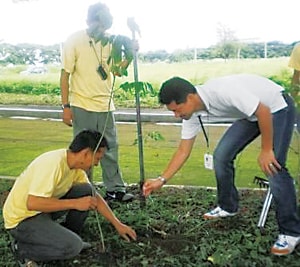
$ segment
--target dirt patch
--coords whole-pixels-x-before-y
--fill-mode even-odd
[[[135,195],[135,200],[129,203],[123,204],[111,201],[110,205],[120,220],[136,229],[138,237],[137,242],[126,242],[118,235],[112,225],[107,222],[103,217],[91,212],[85,224],[85,228],[81,235],[84,240],[92,244],[92,248],[81,253],[76,258],[66,261],[58,261],[47,263],[48,267],[71,267],[77,266],[102,267],[114,267],[118,266],[127,267],[172,267],[179,267],[183,266],[194,267],[213,266],[239,267],[270,266],[274,267],[285,266],[297,266],[300,252],[296,251],[287,257],[277,257],[270,255],[269,250],[277,236],[277,225],[275,218],[274,208],[272,207],[268,215],[264,233],[257,228],[257,224],[264,199],[265,191],[240,190],[240,211],[238,215],[230,218],[214,220],[204,220],[201,216],[215,205],[216,191],[212,189],[198,188],[185,188],[167,187],[157,192],[143,202],[140,196],[140,192],[138,186],[131,186],[127,189]],[[3,245],[0,249],[1,256],[0,266],[14,266],[14,261],[8,247],[8,239],[3,227],[3,221],[1,217],[0,241]],[[9,188],[7,187],[2,190],[1,195],[2,203],[5,198]],[[99,228],[102,232],[105,249],[103,251]],[[104,188],[98,187],[100,193]]]

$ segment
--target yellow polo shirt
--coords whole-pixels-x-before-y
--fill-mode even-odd
[[[109,109],[109,106],[112,88],[112,75],[107,61],[110,55],[111,49],[111,45],[107,45],[102,47],[100,42],[96,43],[88,35],[84,29],[75,33],[68,38],[62,47],[62,68],[67,72],[71,74],[70,80],[69,99],[71,105],[82,108],[89,111],[104,112],[115,110],[112,98]],[[106,80],[102,80],[97,71],[100,63],[105,70],[108,76]]]
[[[294,47],[291,54],[288,66],[298,71],[300,71],[300,43],[297,43]]]
[[[42,212],[38,211],[29,211],[26,204],[29,193],[31,195],[42,197],[49,197],[60,198],[66,194],[71,189],[72,185],[80,183],[90,183],[84,171],[79,169],[70,169],[67,163],[67,149],[60,149],[44,153],[31,162],[29,166],[25,170],[16,180],[5,202],[3,209],[4,224],[6,229],[10,229],[16,227],[20,222],[29,217],[32,217]]]

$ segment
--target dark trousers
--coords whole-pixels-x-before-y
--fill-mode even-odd
[[[88,215],[88,211],[69,210],[69,211],[56,212],[52,213],[42,213],[27,219],[18,224],[18,226],[8,231],[16,241],[18,248],[18,257],[23,258],[27,258],[36,261],[41,261],[45,262],[53,260],[63,260],[72,258],[79,254],[83,247],[83,242],[78,234],[82,228],[85,220]],[[92,195],[92,188],[90,184],[79,184],[72,187],[68,193],[62,198],[67,199],[78,198],[90,195]],[[66,214],[65,221],[61,224],[55,220],[59,218],[60,218]]]
[[[287,107],[273,114],[273,145],[275,156],[282,168],[277,174],[269,178],[270,186],[276,207],[276,216],[280,233],[293,236],[300,236],[300,220],[297,214],[297,204],[296,193],[294,185],[294,180],[289,173],[286,167],[286,163],[288,151],[294,129],[295,113],[294,104],[292,99],[287,95],[283,95],[288,105]],[[238,192],[235,183],[235,174],[234,161],[237,155],[260,134],[259,127],[257,122],[252,122],[244,119],[234,122],[232,125],[224,134],[214,152],[214,167],[217,180],[218,198],[218,203],[221,208],[229,212],[236,212],[238,209]]]

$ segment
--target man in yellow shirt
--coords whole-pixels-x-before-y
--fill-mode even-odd
[[[112,17],[108,8],[105,4],[99,3],[89,6],[87,20],[88,28],[77,32],[73,34],[64,42],[62,50],[62,68],[60,82],[63,113],[63,121],[66,125],[73,126],[74,137],[80,131],[85,128],[92,129],[102,132],[106,138],[110,148],[101,159],[102,177],[107,192],[105,199],[110,200],[127,201],[132,200],[133,195],[126,192],[125,186],[118,163],[118,146],[114,115],[113,112],[115,109],[112,97],[112,92],[113,86],[112,82],[111,65],[108,60],[111,54],[112,45],[109,43],[102,44],[103,38],[110,36],[105,32],[112,26]],[[129,62],[125,60],[120,63],[124,70],[128,67]]]
[[[82,130],[74,139],[68,149],[60,149],[44,153],[36,158],[17,179],[5,202],[3,209],[3,214],[5,227],[13,237],[12,248],[20,266],[36,266],[35,261],[47,262],[53,260],[62,260],[71,258],[79,254],[81,250],[91,245],[82,241],[79,235],[90,210],[95,210],[104,216],[116,229],[121,236],[127,240],[136,238],[135,231],[118,220],[104,200],[93,188],[86,174],[91,167],[98,164],[108,147],[106,139],[99,132],[90,130]],[[56,220],[64,216],[66,220],[59,224]]]

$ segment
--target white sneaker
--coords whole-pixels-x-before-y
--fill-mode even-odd
[[[291,254],[299,243],[300,243],[300,236],[297,237],[280,234],[278,237],[277,241],[276,241],[271,249],[271,253],[279,256]]]
[[[237,214],[237,212],[231,213],[228,212],[224,210],[218,206],[216,208],[212,210],[207,213],[206,212],[203,216],[204,219],[210,219],[221,218],[233,216]]]

